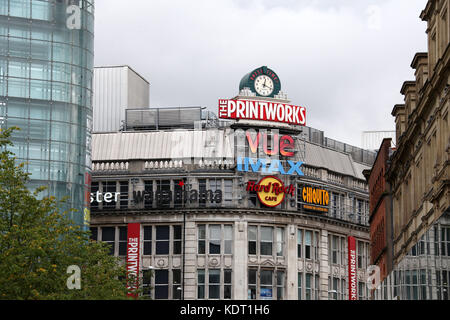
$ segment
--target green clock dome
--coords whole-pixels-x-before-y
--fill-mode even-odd
[[[247,87],[258,96],[269,97],[273,97],[279,93],[281,89],[281,83],[279,78],[277,74],[266,66],[262,66],[245,75],[241,80],[239,86],[239,91]],[[272,80],[273,84],[273,91],[268,95],[261,95],[255,88],[255,81],[258,77],[263,75],[267,76]]]

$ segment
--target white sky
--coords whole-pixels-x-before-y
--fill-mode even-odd
[[[325,136],[360,147],[362,131],[383,130],[395,130],[391,112],[394,105],[403,102],[400,89],[404,81],[415,79],[410,65],[415,53],[427,51],[426,23],[418,17],[426,4],[426,0],[179,0],[96,0],[95,66],[116,65],[129,65],[150,82],[150,107],[181,106],[203,106],[217,113],[218,98],[233,98],[238,92],[239,82],[244,75],[256,68],[265,65],[274,70],[281,79],[282,91],[287,93],[292,104],[307,107],[307,125],[325,131]]]

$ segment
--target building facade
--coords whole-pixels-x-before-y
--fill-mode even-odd
[[[22,130],[13,133],[12,141],[15,145],[9,149],[15,153],[19,162],[27,162],[26,169],[31,175],[30,187],[48,186],[47,194],[55,196],[59,199],[68,195],[68,201],[63,209],[76,208],[79,212],[72,213],[70,217],[82,226],[88,219],[87,205],[84,197],[85,191],[89,186],[90,154],[90,132],[92,124],[92,86],[94,19],[94,2],[90,0],[50,0],[46,1],[24,0],[0,0],[0,114],[2,128],[17,126]]]
[[[393,268],[392,263],[392,257],[393,253],[392,246],[392,221],[393,217],[392,212],[392,199],[390,187],[385,178],[385,175],[388,169],[388,160],[393,151],[391,148],[391,138],[383,139],[375,161],[371,170],[367,170],[363,172],[368,182],[369,188],[370,210],[369,225],[370,223],[371,254],[370,261],[371,265],[377,265],[380,269],[380,281],[384,281]]]
[[[127,124],[127,131],[93,134],[93,170],[91,196],[92,219],[91,224],[92,238],[111,244],[111,254],[127,259],[127,227],[131,222],[140,224],[139,240],[141,275],[144,295],[155,299],[295,299],[306,300],[349,299],[349,285],[356,290],[358,299],[367,299],[366,272],[370,258],[368,189],[362,171],[370,168],[376,154],[324,137],[322,131],[307,127],[277,122],[242,119],[220,120],[212,115],[204,116],[199,108],[151,109],[152,114],[164,114],[164,117],[149,117],[147,126],[137,120],[135,130],[132,123]],[[258,97],[254,88],[244,87],[233,101],[242,105],[245,101],[271,103],[279,108],[287,103],[286,96]],[[357,271],[357,277],[349,284],[348,236],[356,239],[356,250],[351,261]],[[261,68],[261,72],[275,78],[272,70]],[[285,108],[293,112],[295,105]],[[245,84],[252,78],[247,74]],[[219,114],[224,110],[220,105]]]
[[[405,81],[401,89],[406,103],[394,106],[392,114],[395,118],[396,125],[397,149],[388,160],[390,164],[385,176],[392,191],[393,215],[392,225],[393,235],[392,243],[393,251],[392,260],[393,270],[382,285],[381,289],[376,292],[375,297],[383,299],[411,299],[415,300],[438,299],[448,299],[450,262],[450,252],[448,252],[450,200],[449,187],[449,172],[450,140],[448,110],[449,102],[450,51],[449,40],[449,30],[450,0],[430,0],[420,15],[421,19],[427,22],[428,53],[416,53],[411,65],[415,72],[415,81]]]

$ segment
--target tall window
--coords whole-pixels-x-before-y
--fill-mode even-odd
[[[312,285],[313,278],[312,274],[308,273],[306,273],[305,276],[305,300],[312,300],[312,294],[313,290]]]
[[[119,228],[119,256],[126,256],[127,252],[127,228],[126,226],[122,226],[120,227]]]
[[[115,195],[116,191],[116,181],[107,181],[102,183],[103,185],[103,208],[106,208],[111,209],[116,208],[116,199]],[[106,200],[104,196],[106,193],[111,193],[112,195],[111,199]]]
[[[182,250],[182,227],[179,225],[174,225],[176,226],[172,226],[173,230],[173,254],[181,254]]]
[[[206,184],[206,179],[199,179],[198,181],[199,185],[199,206],[201,207],[205,207],[206,205],[206,197],[200,196],[201,195],[203,194],[206,195],[206,189],[207,191]]]
[[[441,255],[444,256],[450,256],[450,227],[446,227],[442,226],[441,229]]]
[[[224,254],[232,254],[233,232],[233,229],[232,225],[224,225]]]
[[[254,300],[256,299],[257,285],[257,269],[249,269],[248,272],[248,299],[250,300]]]
[[[206,246],[206,225],[198,225],[198,253],[201,254],[205,254]]]
[[[172,272],[172,299],[181,299],[181,275],[181,270],[179,269],[173,269]]]
[[[170,190],[171,180],[158,180],[156,181],[157,185],[156,202],[159,207],[170,207],[171,189]]]
[[[152,253],[152,226],[144,226],[144,234],[143,251],[143,255],[151,255]]]
[[[209,269],[208,271],[209,279],[208,283],[209,287],[209,299],[220,299],[220,269]]]
[[[285,275],[284,271],[277,271],[277,300],[283,300],[284,298],[285,279]]]
[[[156,255],[165,255],[169,254],[169,226],[156,226]]]
[[[168,270],[155,270],[155,299],[168,299],[169,278],[169,274]]]
[[[311,255],[312,249],[312,231],[307,230],[306,232],[305,230],[305,258],[307,259],[311,259],[312,257],[312,253]]]
[[[115,249],[115,227],[103,227],[102,230],[102,241],[107,243],[110,247],[110,255],[114,255]]]
[[[197,298],[200,299],[205,299],[205,270],[203,269],[198,269],[197,272]]]
[[[278,228],[280,227],[276,228],[276,243],[277,253],[276,251],[277,256],[283,256],[284,254],[284,228]]]
[[[144,183],[144,192],[147,196],[144,199],[144,208],[146,209],[150,209],[152,208],[153,198],[153,181],[149,180],[145,180]]]
[[[232,204],[233,196],[232,192],[233,190],[233,180],[229,179],[225,179],[224,182],[224,201],[225,205],[230,205]]]
[[[302,230],[298,229],[297,232],[297,256],[298,258],[302,258],[302,245],[303,241],[302,234]]]
[[[260,273],[260,296],[263,298],[272,298],[273,296],[273,271],[271,270],[261,270]]]
[[[262,227],[260,228],[261,230],[260,250],[261,255],[272,255],[273,239],[273,227]]]
[[[232,297],[232,270],[230,269],[225,269],[224,272],[224,299],[231,299]]]
[[[121,181],[119,182],[120,194],[120,207],[121,209],[125,209],[128,208],[128,188],[129,184],[128,181]]]
[[[94,180],[91,184],[91,190],[93,201],[90,203],[91,209],[98,209],[99,205],[99,204],[97,201],[97,193],[99,190],[99,182],[94,182]]]
[[[221,226],[219,225],[209,225],[209,254],[220,254],[221,252]]]
[[[251,255],[256,255],[257,253],[257,227],[255,226],[249,226],[248,229],[248,253]]]

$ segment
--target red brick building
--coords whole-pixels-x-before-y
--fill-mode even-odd
[[[391,150],[391,138],[383,139],[374,164],[371,170],[365,170],[364,173],[369,185],[369,192],[370,214],[369,220],[370,226],[371,250],[371,264],[376,265],[380,267],[380,280],[383,281],[392,270],[392,223],[390,222],[392,218],[392,200],[390,187],[385,178],[385,174],[389,164],[388,162]]]

